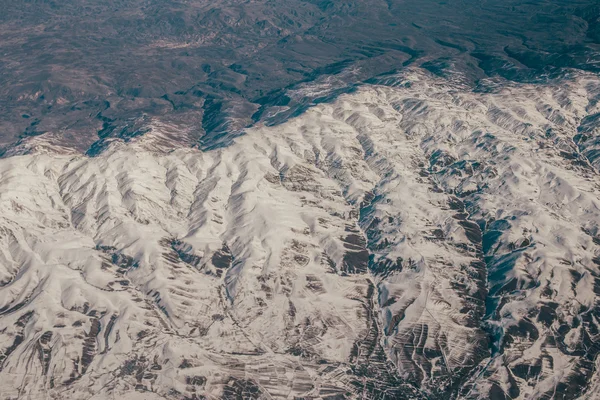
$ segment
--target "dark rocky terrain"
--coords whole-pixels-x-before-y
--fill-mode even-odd
[[[114,138],[126,140],[146,133],[149,120],[157,119],[178,125],[180,134],[173,138],[177,143],[208,148],[225,144],[255,122],[279,123],[301,112],[313,104],[327,101],[369,79],[413,64],[445,76],[459,71],[471,83],[487,76],[500,75],[512,80],[525,81],[541,79],[566,67],[600,71],[598,5],[589,0],[483,1],[352,0],[346,1],[260,0],[256,1],[156,0],[107,1],[83,0],[2,0],[0,22],[0,152],[12,154],[24,151],[18,147],[30,138],[45,135],[56,145],[96,155]]]

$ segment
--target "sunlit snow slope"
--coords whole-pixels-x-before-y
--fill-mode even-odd
[[[548,399],[597,398],[600,388],[600,300],[600,78],[580,72],[551,85],[525,85],[490,81],[476,91],[413,70],[340,97],[335,103],[320,105],[278,127],[254,128],[229,147],[207,152],[186,148],[170,149],[174,128],[156,123],[152,132],[126,145],[115,141],[98,157],[73,156],[34,137],[19,150],[27,153],[0,160],[0,398],[5,399],[202,399]]]

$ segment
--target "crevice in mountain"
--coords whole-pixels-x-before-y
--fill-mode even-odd
[[[366,247],[366,241],[362,233],[359,228],[353,225],[347,225],[345,229],[347,234],[342,240],[344,247],[348,250],[344,253],[342,271],[349,274],[362,274],[368,272],[369,252]]]
[[[481,193],[483,188],[463,190],[459,184],[454,188],[449,188],[444,185],[435,184],[437,188],[448,196],[448,207],[456,213],[452,216],[463,229],[468,240],[473,246],[473,255],[475,259],[470,265],[476,275],[474,277],[479,284],[476,294],[469,297],[480,304],[480,313],[471,322],[482,330],[487,337],[488,354],[480,354],[480,361],[472,366],[463,370],[461,378],[453,387],[453,396],[467,396],[473,386],[473,382],[483,377],[495,358],[502,355],[502,344],[504,333],[498,322],[497,310],[501,307],[502,294],[508,290],[511,283],[508,277],[515,264],[515,258],[502,259],[494,258],[493,254],[499,245],[498,242],[504,231],[510,228],[510,223],[505,220],[482,221],[472,219],[471,214],[474,211],[485,214],[478,202],[478,197]],[[428,172],[434,175],[442,176],[445,174],[469,177],[482,167],[479,162],[460,161],[440,151],[432,153]],[[498,386],[492,386],[489,396],[499,396],[504,391]],[[518,390],[518,386],[514,382],[510,386],[511,390]],[[479,363],[489,357],[488,362],[483,366]],[[511,398],[519,395],[511,392]],[[497,398],[506,398],[502,396]]]
[[[451,368],[444,351],[440,348],[441,353],[449,372],[446,394],[440,392],[436,394],[441,398],[456,398],[460,393],[465,383],[472,374],[473,366],[477,365],[488,356],[487,348],[493,340],[493,336],[486,330],[484,306],[489,296],[487,264],[482,250],[483,244],[483,236],[482,231],[477,221],[472,220],[468,210],[469,204],[464,202],[471,193],[467,192],[463,193],[454,191],[448,191],[436,181],[436,174],[440,172],[439,167],[440,160],[437,156],[430,158],[428,166],[423,166],[423,174],[431,186],[432,192],[444,193],[447,197],[447,207],[453,212],[452,217],[463,230],[469,244],[459,243],[450,243],[460,251],[470,255],[473,259],[469,264],[469,278],[476,288],[467,290],[467,285],[457,282],[453,284],[455,290],[459,292],[462,298],[469,298],[468,309],[465,325],[475,329],[479,329],[488,335],[488,340],[480,338],[480,348],[473,350],[477,353],[472,355],[474,362],[470,365],[458,365],[454,368]],[[454,164],[453,160],[445,160],[442,164]],[[464,308],[461,312],[467,311]]]
[[[109,339],[113,329],[116,321],[118,317],[116,314],[112,314],[114,315],[111,315],[110,319],[105,329],[104,336],[104,348],[101,354],[105,354],[110,350]]]
[[[53,336],[53,331],[46,331],[41,335],[36,344],[36,350],[40,364],[42,365],[42,375],[47,376],[51,360],[51,348],[49,344]]]
[[[381,343],[382,338],[381,333],[382,329],[378,316],[378,308],[377,304],[378,292],[374,283],[369,277],[367,294],[362,303],[366,313],[366,336],[354,343],[350,359],[352,376],[350,383],[355,389],[355,393],[365,399],[389,400],[396,399],[425,399],[429,398],[413,383],[402,379],[395,367],[388,357]]]
[[[216,270],[216,277],[222,277],[224,272],[226,273],[232,266],[234,261],[233,255],[228,245],[224,242],[221,248],[213,253],[211,260],[212,264]]]
[[[172,238],[164,238],[160,244],[167,249],[172,249],[168,252],[163,254],[163,257],[169,262],[175,265],[181,262],[195,269],[200,265],[201,261],[201,257],[193,254],[193,250],[190,246],[178,239]]]
[[[10,356],[23,342],[25,338],[24,331],[26,326],[34,315],[34,311],[29,311],[20,317],[15,324],[15,326],[17,329],[12,344],[3,350],[0,354],[0,372],[4,369],[6,361]]]

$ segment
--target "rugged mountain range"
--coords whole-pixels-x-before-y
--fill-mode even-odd
[[[94,156],[82,155],[41,135],[24,140],[10,157],[0,160],[0,395],[4,399],[448,399],[596,399],[600,389],[600,307],[600,142],[599,138],[600,78],[577,70],[543,84],[522,84],[494,78],[469,87],[459,75],[444,79],[416,68],[383,77],[276,126],[256,125],[227,147],[204,151],[173,144],[180,127],[150,119],[148,132],[125,143],[116,141]]]

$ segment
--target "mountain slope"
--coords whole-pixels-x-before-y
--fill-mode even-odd
[[[581,72],[547,85],[522,85],[490,80],[475,90],[413,70],[385,78],[388,86],[368,85],[329,104],[322,104],[277,127],[255,127],[229,147],[206,152],[172,147],[173,127],[156,122],[148,133],[126,145],[116,141],[95,158],[70,154],[38,137],[21,144],[30,154],[0,159],[0,370],[2,398],[108,398],[149,391],[165,398],[360,398],[375,399],[430,398],[593,398],[598,379],[598,297],[600,293],[600,192],[595,121],[600,111],[600,79]]]

